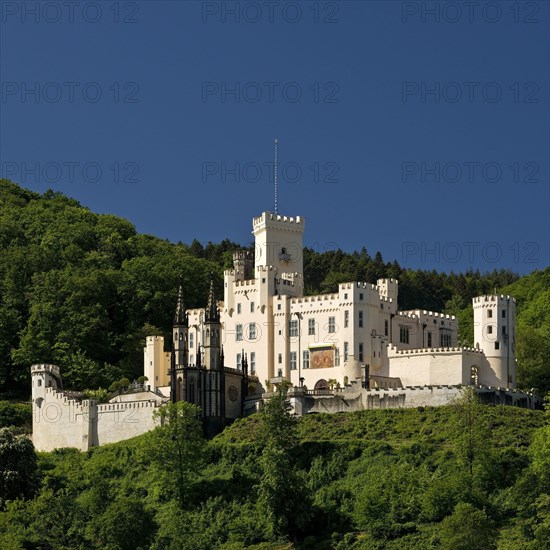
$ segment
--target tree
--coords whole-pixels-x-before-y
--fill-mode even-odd
[[[310,511],[305,475],[297,469],[296,465],[298,437],[296,431],[296,420],[291,413],[292,408],[287,397],[289,382],[278,385],[276,392],[264,405],[261,415],[260,439],[263,449],[260,461],[262,472],[259,487],[259,495],[258,504],[267,516],[272,534],[275,538],[296,535],[307,523]]]
[[[485,512],[476,508],[470,504],[461,502],[456,505],[453,514],[444,519],[439,530],[439,535],[442,549],[447,550],[488,550],[496,547],[495,541],[496,537],[496,531],[492,523]]]
[[[16,437],[10,428],[2,428],[0,431],[0,508],[8,500],[20,498],[28,498],[32,496],[37,488],[38,484],[37,469],[37,461],[32,442],[26,437]]]
[[[145,437],[144,457],[152,462],[159,473],[161,482],[172,488],[176,494],[182,509],[187,506],[191,483],[196,477],[204,457],[205,442],[200,417],[200,409],[195,405],[185,402],[179,402],[165,405],[155,412],[155,417],[160,420],[161,425]]]

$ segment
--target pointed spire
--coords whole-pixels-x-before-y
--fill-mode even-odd
[[[183,277],[180,273],[179,280],[179,288],[177,304],[175,313],[174,318],[174,325],[188,326],[188,318],[184,302],[183,291]]]
[[[210,284],[210,288],[209,293],[208,302],[205,314],[205,321],[212,323],[220,323],[220,314],[218,310],[217,303],[215,299],[214,286],[214,274],[215,273],[211,272]]]

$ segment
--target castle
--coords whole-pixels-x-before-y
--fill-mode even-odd
[[[291,382],[290,398],[296,413],[448,403],[462,385],[473,385],[489,393],[491,401],[533,407],[533,398],[516,390],[515,334],[515,298],[508,296],[480,296],[473,299],[475,348],[460,347],[457,342],[457,321],[454,316],[423,310],[397,311],[398,280],[380,278],[376,284],[361,282],[340,283],[337,293],[304,297],[302,243],[305,219],[265,212],[253,220],[255,252],[236,251],[233,268],[224,272],[224,300],[216,302],[212,280],[206,308],[186,309],[181,283],[174,317],[171,350],[165,351],[164,337],[148,336],[144,350],[144,371],[147,386],[134,392],[114,396],[106,405],[90,400],[80,401],[63,392],[59,368],[52,365],[32,365],[33,442],[40,451],[66,446],[82,448],[122,440],[152,429],[158,421],[152,412],[164,403],[183,400],[199,405],[206,431],[214,434],[234,419],[256,410],[263,396],[284,379]]]

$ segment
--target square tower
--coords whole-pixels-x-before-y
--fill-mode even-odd
[[[294,274],[296,279],[302,284],[303,278],[303,235],[305,227],[305,221],[303,217],[289,217],[264,211],[259,217],[253,219],[253,234],[255,238],[255,268],[272,266],[282,278],[287,278],[283,274]]]

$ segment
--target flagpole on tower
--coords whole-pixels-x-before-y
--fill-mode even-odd
[[[278,139],[275,139],[274,142],[274,206],[275,214],[278,214]]]

